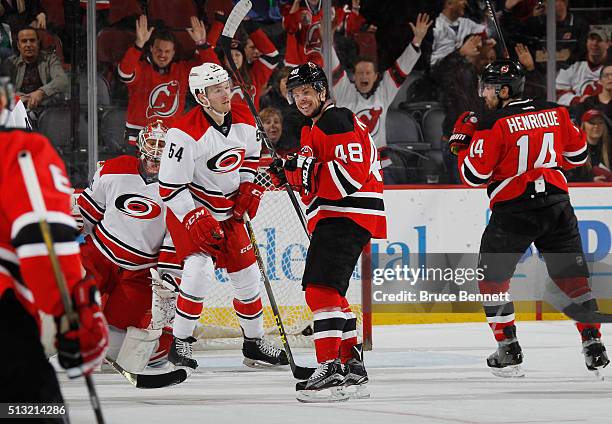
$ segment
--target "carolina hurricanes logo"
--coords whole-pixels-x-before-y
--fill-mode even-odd
[[[356,114],[360,121],[364,123],[368,128],[369,131],[372,136],[376,135],[379,129],[380,123],[380,117],[382,112],[382,108],[378,108],[366,109],[360,111]]]
[[[174,115],[178,110],[180,98],[180,86],[177,80],[172,81],[160,84],[153,89],[150,94],[146,114],[147,119],[157,116],[162,118]]]
[[[221,152],[209,159],[206,163],[208,168],[215,173],[229,173],[239,168],[244,160],[245,153],[245,149],[241,147],[229,149]]]
[[[144,220],[154,219],[162,213],[162,208],[153,200],[145,196],[137,194],[125,194],[118,197],[115,201],[115,207],[121,212],[131,217]]]

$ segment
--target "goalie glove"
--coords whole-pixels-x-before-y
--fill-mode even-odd
[[[289,155],[284,165],[285,173],[287,181],[294,190],[298,191],[302,194],[311,194],[316,192],[316,174],[320,165],[321,164],[316,162],[316,158],[311,156],[295,155]]]
[[[449,139],[450,147],[450,152],[454,155],[458,155],[460,151],[466,149],[469,145],[473,136],[477,129],[478,119],[474,112],[469,111],[461,114],[456,121],[453,128],[453,132]]]

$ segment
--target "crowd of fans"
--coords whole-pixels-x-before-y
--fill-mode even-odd
[[[381,156],[386,184],[435,183],[459,183],[454,157],[447,153],[446,142],[457,117],[467,109],[483,114],[482,100],[478,96],[478,76],[482,68],[502,54],[498,36],[481,0],[419,0],[413,1],[333,0],[332,94],[338,106],[350,108],[368,127]],[[188,91],[189,68],[204,62],[215,62],[230,69],[228,61],[217,44],[227,16],[235,3],[230,0],[97,0],[98,73],[103,93],[97,92],[102,115],[115,117],[102,126],[125,129],[124,135],[100,144],[102,155],[113,155],[128,151],[140,129],[153,119],[161,119],[167,126],[196,104]],[[555,7],[557,26],[556,102],[568,107],[573,119],[586,130],[591,159],[588,166],[568,175],[569,181],[612,182],[610,166],[612,119],[612,55],[611,51],[612,13],[605,0],[495,0],[499,21],[512,58],[520,62],[527,72],[526,97],[546,99],[546,16],[548,7]],[[323,65],[322,0],[253,0],[253,8],[231,43],[231,53],[239,74],[234,79],[234,101],[244,101],[245,92],[254,99],[269,138],[282,155],[298,150],[301,126],[309,124],[286,99],[286,81],[291,68],[308,60]],[[85,81],[86,0],[78,6],[61,0],[1,0],[0,5],[0,55],[2,69],[11,75],[34,128],[45,129],[43,111],[56,108],[70,112],[71,80]],[[85,103],[87,87],[81,85],[81,103]],[[58,140],[49,134],[55,144],[65,144],[65,140]]]

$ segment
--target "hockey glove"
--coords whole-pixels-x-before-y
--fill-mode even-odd
[[[287,179],[285,173],[284,166],[284,161],[280,158],[275,158],[272,162],[267,170],[267,172],[270,176],[272,184],[276,187],[279,188],[287,184]]]
[[[107,323],[100,306],[100,295],[93,278],[86,278],[75,285],[72,292],[73,305],[75,312],[78,316],[78,326],[71,325],[67,315],[56,317],[58,332],[56,336],[56,345],[58,353],[58,359],[61,366],[67,370],[68,377],[74,378],[89,374],[103,361],[108,344],[108,330]]]
[[[265,188],[259,185],[251,182],[245,182],[240,185],[238,195],[237,195],[233,210],[233,215],[235,219],[242,220],[245,212],[247,212],[250,219],[254,218],[256,214]]]
[[[183,220],[183,223],[191,238],[194,244],[195,244],[207,252],[209,248],[218,249],[224,237],[224,233],[216,219],[212,216],[208,210],[203,207],[199,207],[186,214]]]
[[[455,123],[452,134],[449,139],[451,154],[458,155],[459,151],[466,149],[470,143],[473,135],[477,129],[478,119],[474,112],[463,112],[458,118]]]
[[[316,174],[320,165],[321,164],[316,162],[316,158],[312,156],[308,157],[300,155],[290,155],[284,165],[286,177],[288,182],[293,189],[300,192],[302,194],[310,194],[316,192]]]

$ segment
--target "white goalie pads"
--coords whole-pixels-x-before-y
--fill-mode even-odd
[[[150,328],[160,330],[168,326],[172,326],[174,318],[176,306],[176,300],[178,292],[178,287],[174,285],[174,280],[171,275],[164,274],[165,279],[155,269],[151,268],[150,270],[152,278],[152,307],[151,312],[152,316]]]
[[[151,356],[158,346],[158,340],[162,333],[161,329],[154,330],[152,329],[141,329],[133,327],[128,327],[120,350],[117,356],[116,362],[125,370],[133,373],[137,373],[143,371],[149,362]]]

